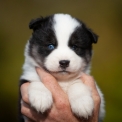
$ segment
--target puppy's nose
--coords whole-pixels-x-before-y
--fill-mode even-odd
[[[69,66],[70,61],[68,60],[60,60],[59,63],[61,68],[65,68]]]

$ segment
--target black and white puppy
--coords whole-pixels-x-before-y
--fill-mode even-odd
[[[92,98],[90,89],[82,83],[81,79],[80,79],[82,72],[89,74],[90,69],[90,65],[92,53],[92,43],[97,43],[97,35],[92,32],[91,30],[86,27],[84,23],[77,19],[67,14],[56,14],[43,18],[42,17],[31,21],[28,28],[33,29],[32,37],[29,40],[26,46],[25,53],[25,62],[23,66],[23,73],[21,77],[21,85],[25,81],[31,81],[28,91],[30,104],[39,112],[44,112],[49,109],[51,109],[53,102],[52,94],[44,85],[40,80],[35,70],[35,67],[41,67],[44,69],[56,78],[58,83],[67,94],[69,98],[70,105],[73,113],[80,117],[89,118],[87,117],[91,116],[94,108],[94,102]],[[99,120],[103,120],[105,111],[104,108],[104,101],[103,96],[97,85],[96,85],[101,98],[101,103],[99,115]]]

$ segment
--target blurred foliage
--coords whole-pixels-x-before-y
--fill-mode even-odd
[[[1,0],[0,3],[0,121],[6,122],[10,121],[11,122],[17,122],[17,112],[18,90],[18,85],[19,77],[21,73],[21,67],[24,61],[23,53],[25,44],[31,34],[31,30],[28,29],[28,24],[31,19],[41,16],[46,16],[55,13],[68,13],[82,20],[99,35],[99,39],[98,44],[94,45],[94,54],[92,64],[92,73],[104,94],[106,102],[106,116],[104,122],[118,122],[122,121],[122,104],[121,106],[122,100],[122,75],[121,77],[122,69],[122,43],[121,39],[122,33],[121,29],[122,27],[122,0],[105,0],[99,1],[91,0],[93,1],[85,0],[42,0],[11,0]]]

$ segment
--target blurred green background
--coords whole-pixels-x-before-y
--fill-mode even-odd
[[[17,122],[17,112],[18,90],[18,85],[19,77],[21,73],[21,67],[24,61],[24,57],[23,55],[25,44],[29,38],[32,32],[28,27],[28,23],[29,23],[31,19],[36,18],[42,16],[46,16],[55,13],[68,13],[82,20],[99,35],[99,39],[98,44],[94,45],[94,53],[92,65],[92,74],[97,81],[100,87],[104,94],[106,103],[106,116],[104,122],[122,122],[122,74],[121,76],[122,70],[122,38],[121,40],[122,32],[122,0],[91,0],[31,0],[0,0],[0,122]]]

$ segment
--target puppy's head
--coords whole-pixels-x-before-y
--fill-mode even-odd
[[[89,65],[91,59],[92,51],[92,43],[97,43],[97,36],[89,29],[85,26],[85,24],[78,20],[79,19],[74,18],[67,14],[54,14],[54,15],[46,17],[47,18],[37,18],[36,20],[32,20],[29,25],[29,29],[33,29],[33,33],[31,38],[29,42],[29,56],[30,56],[42,67],[48,71],[56,77],[60,77],[60,78],[71,76],[78,74],[79,72],[86,71]]]

